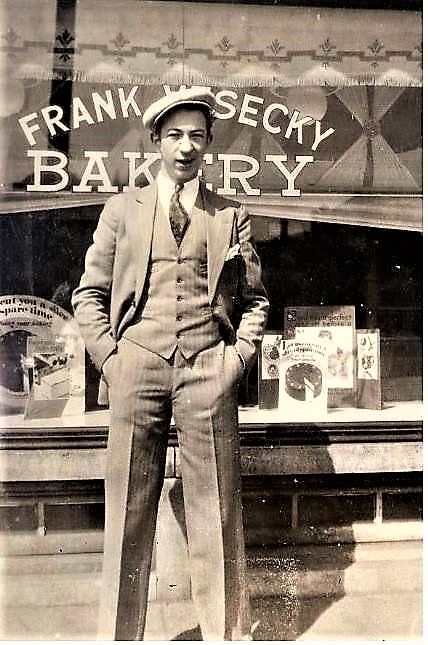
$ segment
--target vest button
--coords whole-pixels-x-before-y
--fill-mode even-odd
[[[182,319],[182,315],[177,315],[176,318],[177,321],[181,321]]]
[[[179,263],[177,264],[182,264],[184,263],[184,259],[180,257],[179,257],[177,261]]]
[[[176,298],[178,300],[176,301],[181,301],[183,300],[183,296],[179,294],[178,294]]]
[[[180,284],[184,281],[183,280],[181,277],[177,277],[176,283],[177,282],[179,284]]]

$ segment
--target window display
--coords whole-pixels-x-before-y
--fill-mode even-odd
[[[374,343],[372,332],[377,334],[377,348],[371,359],[379,356],[377,375],[380,379],[381,397],[384,407],[399,401],[421,401],[422,287],[422,234],[414,232],[290,220],[276,220],[279,228],[269,240],[262,230],[267,231],[271,221],[267,218],[256,218],[255,229],[264,238],[258,245],[271,306],[266,336],[261,356],[260,389],[263,395],[261,406],[273,407],[272,393],[276,388],[273,378],[277,378],[281,351],[281,339],[290,335],[286,330],[296,325],[296,317],[302,316],[306,326],[316,317],[324,326],[319,327],[317,337],[321,334],[328,343],[336,340],[334,357],[330,351],[330,372],[329,407],[362,407],[360,376],[357,372],[358,361],[362,360],[361,349],[357,355],[357,337],[361,338],[362,330],[366,330],[366,339]],[[333,337],[330,316],[348,313],[350,341],[340,343]],[[314,341],[313,327],[307,327],[307,332]],[[380,407],[373,402],[366,406]]]
[[[0,302],[19,297],[33,298],[71,316],[70,296],[83,271],[83,259],[107,196],[151,183],[158,169],[159,154],[140,122],[143,111],[156,99],[184,85],[209,85],[216,97],[217,121],[222,121],[202,168],[202,178],[216,193],[242,201],[251,213],[254,237],[271,306],[260,358],[239,391],[243,418],[258,411],[281,423],[294,421],[289,405],[326,400],[312,418],[336,419],[341,409],[349,420],[372,411],[374,420],[393,413],[398,418],[420,418],[422,355],[422,126],[421,20],[419,12],[259,5],[205,3],[120,0],[124,10],[117,14],[117,2],[102,0],[105,29],[95,29],[100,2],[40,0],[36,19],[32,0],[16,3],[0,0],[8,11],[2,54],[6,62],[2,81],[10,83],[0,116],[0,159],[1,209]],[[50,360],[72,360],[54,332],[41,340],[53,344],[42,348],[20,327],[9,329],[4,306],[0,310],[0,414],[23,415],[31,387],[43,373],[43,392],[62,401],[71,394],[64,367],[54,370]],[[86,355],[84,410],[96,410],[98,374]],[[292,335],[287,320],[300,312],[319,317],[315,324],[296,326]],[[329,317],[345,312],[349,323],[338,330]]]
[[[328,408],[355,408],[355,419],[362,402],[358,399],[357,358],[357,337],[362,331],[378,333],[379,368],[382,408],[401,402],[415,403],[419,410],[422,392],[422,236],[419,232],[253,216],[253,233],[262,264],[263,276],[271,306],[259,366],[255,366],[240,393],[242,406],[277,409],[278,386],[275,381],[279,376],[281,357],[287,333],[285,326],[286,314],[317,317],[319,325],[316,336],[326,346],[336,341],[335,352],[329,352],[330,382]],[[75,207],[0,215],[0,225],[5,251],[0,258],[1,302],[5,303],[19,293],[49,301],[51,307],[71,312],[70,298],[83,270],[83,260],[103,204],[78,206],[75,202]],[[12,349],[8,335],[2,334],[1,359],[2,414],[13,413],[6,403],[14,397],[22,402],[14,411],[22,414],[25,395],[25,371],[21,360],[28,352],[27,340],[17,336]],[[97,371],[87,358],[86,371],[86,410],[96,409]],[[350,325],[348,335],[341,340],[334,336],[331,315],[346,315]],[[311,368],[310,374],[296,374],[292,379],[300,396],[305,381],[314,378],[318,372]],[[295,420],[289,412],[276,410],[277,420],[283,422]],[[8,319],[7,308],[1,307],[0,316],[3,331]]]

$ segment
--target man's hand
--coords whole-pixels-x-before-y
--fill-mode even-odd
[[[237,350],[234,345],[226,345],[225,352],[226,359],[234,376],[234,380],[239,381],[242,377],[245,371],[246,367],[244,359],[241,355]]]
[[[114,369],[115,360],[117,356],[117,352],[114,352],[108,356],[104,363],[102,367],[102,373],[108,385],[110,386],[112,381],[111,380],[113,375]]]

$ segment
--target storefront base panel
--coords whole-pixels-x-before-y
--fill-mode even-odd
[[[280,546],[300,545],[347,544],[413,541],[422,539],[422,473],[417,472],[362,475],[342,475],[270,477],[243,477],[244,522],[247,546],[271,549]],[[16,482],[3,485],[3,492],[0,502],[0,555],[86,553],[103,551],[104,495],[102,481],[85,480],[78,482]],[[165,478],[158,521],[157,552],[171,553],[171,566],[175,568],[177,563],[176,553],[186,554],[184,534],[184,514],[181,478]],[[172,549],[163,548],[165,539]]]

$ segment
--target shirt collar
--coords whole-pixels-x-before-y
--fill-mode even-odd
[[[161,169],[157,176],[158,198],[164,211],[168,214],[170,201],[175,189],[175,182],[163,171]],[[199,177],[198,176],[193,179],[185,183],[184,183],[182,191],[180,193],[180,202],[189,214],[195,203],[200,185]]]

